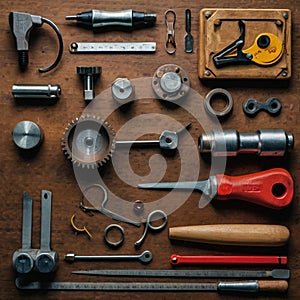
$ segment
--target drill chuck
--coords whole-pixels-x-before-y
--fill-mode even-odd
[[[241,153],[256,154],[259,156],[283,156],[288,152],[293,149],[294,143],[294,138],[292,133],[285,132],[283,129],[260,129],[253,133],[240,133],[235,130],[214,130],[210,133],[200,135],[199,140],[199,149],[200,153],[210,153],[214,156],[236,156]]]
[[[114,11],[93,10],[79,13],[75,16],[66,16],[66,20],[76,20],[78,25],[96,31],[116,29],[121,29],[130,31],[138,28],[154,26],[156,19],[156,14],[150,13],[139,12],[130,9],[126,10],[118,11]]]

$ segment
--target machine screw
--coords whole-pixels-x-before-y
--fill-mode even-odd
[[[206,75],[204,76],[210,76],[211,74],[212,73],[208,70],[206,70],[204,74]]]
[[[247,59],[252,60],[253,56],[251,53],[247,53],[246,55]]]
[[[288,13],[283,13],[283,15],[284,19],[288,19],[289,16]]]
[[[212,14],[211,15],[211,11],[210,13],[209,11],[205,13],[205,18],[208,19],[210,18]]]
[[[101,67],[97,66],[92,66],[88,67],[84,66],[77,66],[77,74],[81,75],[83,79],[83,83],[84,87],[83,86],[84,92],[83,90],[84,99],[85,101],[89,101],[93,100],[95,96],[94,93],[94,81],[96,76],[100,76],[102,69]]]
[[[288,73],[285,69],[282,73],[282,76],[285,77],[289,74]]]

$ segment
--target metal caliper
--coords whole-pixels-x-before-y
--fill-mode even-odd
[[[12,258],[13,268],[18,274],[27,274],[34,271],[45,274],[52,273],[56,269],[58,262],[58,255],[56,251],[51,250],[50,246],[51,234],[51,208],[52,192],[45,190],[41,190],[41,234],[40,249],[35,249],[31,248],[32,220],[32,197],[26,192],[23,193],[23,209],[22,232],[22,248],[15,251]]]

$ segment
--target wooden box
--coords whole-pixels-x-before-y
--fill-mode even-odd
[[[291,76],[291,28],[292,20],[290,9],[227,9],[205,8],[199,12],[199,49],[198,72],[200,79],[289,79]],[[272,65],[264,66],[253,63],[228,65],[221,68],[216,67],[213,60],[213,56],[232,43],[240,37],[241,33],[239,25],[239,20],[245,21],[245,36],[243,49],[249,48],[255,41],[257,36],[262,33],[270,33],[275,35],[282,41],[283,47],[283,54],[279,61]]]

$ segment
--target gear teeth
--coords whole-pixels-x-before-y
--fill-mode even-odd
[[[75,166],[89,169],[93,169],[101,167],[107,163],[111,158],[115,150],[115,144],[116,142],[115,137],[115,133],[113,127],[106,121],[104,121],[99,117],[95,115],[87,114],[79,117],[71,121],[65,129],[63,136],[61,140],[61,147],[63,152],[67,159],[69,159]],[[107,151],[101,151],[105,153],[101,153],[97,160],[93,161],[84,161],[84,159],[79,159],[72,155],[72,152],[69,146],[71,144],[70,139],[74,136],[70,135],[70,134],[81,121],[89,121],[93,122],[94,121],[101,124],[100,129],[104,128],[104,130],[106,133],[108,141],[108,147]]]

